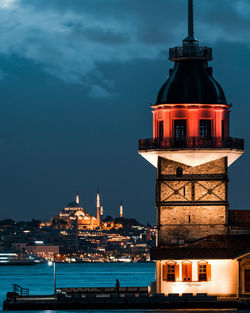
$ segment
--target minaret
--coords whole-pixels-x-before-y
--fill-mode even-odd
[[[101,205],[100,212],[100,220],[102,223],[103,219],[103,212],[104,214],[103,209],[103,205]]]
[[[76,203],[79,204],[79,193],[77,191],[76,198]]]
[[[123,218],[123,205],[121,201],[120,208],[120,218]]]
[[[97,200],[96,204],[97,208],[97,221],[99,227],[100,221],[100,195],[98,190],[97,195]]]
[[[139,143],[139,154],[157,168],[156,193],[156,203],[158,232],[156,261],[157,292],[161,292],[161,264],[164,246],[173,245],[178,245],[200,239],[210,235],[226,235],[228,230],[228,167],[244,153],[244,140],[230,137],[229,120],[231,105],[227,103],[222,87],[214,78],[212,68],[207,63],[212,60],[212,49],[200,46],[198,41],[194,38],[193,15],[193,0],[188,0],[189,11],[188,26],[188,37],[184,39],[181,47],[169,48],[169,59],[174,63],[174,67],[170,70],[168,79],[163,85],[160,90],[155,104],[151,106],[153,113],[153,139],[141,139]]]

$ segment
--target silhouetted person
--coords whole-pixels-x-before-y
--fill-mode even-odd
[[[118,279],[116,279],[116,287],[117,293],[119,293],[120,283]]]

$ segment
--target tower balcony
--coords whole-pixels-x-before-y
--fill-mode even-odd
[[[210,139],[206,139],[199,137],[186,137],[179,139],[172,137],[166,137],[162,139],[157,138],[143,139],[139,139],[139,150],[155,150],[178,149],[221,149],[219,148],[229,149],[244,150],[244,139],[228,137],[223,139],[219,137],[215,137]]]
[[[202,60],[211,61],[212,59],[212,49],[207,47],[202,47],[191,44],[190,45],[186,45],[172,48],[169,49],[169,60],[173,61],[177,61],[185,59],[198,59]]]
[[[166,137],[162,139],[157,138],[141,139],[139,141],[139,154],[157,168],[157,163],[158,157],[169,159],[174,161],[192,166],[197,166],[223,157],[227,157],[229,166],[244,153],[244,139],[228,137],[223,139],[220,137],[213,137],[209,139],[205,139],[201,137],[184,137],[180,139],[170,137]]]

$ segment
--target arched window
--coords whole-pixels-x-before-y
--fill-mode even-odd
[[[180,167],[179,166],[176,170],[176,176],[178,177],[182,177],[183,175],[183,169]]]

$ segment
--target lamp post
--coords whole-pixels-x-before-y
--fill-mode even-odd
[[[56,268],[55,264],[56,264],[54,259],[54,262],[50,261],[48,261],[48,265],[51,266],[53,265],[53,271],[54,285],[54,295],[56,295]]]

